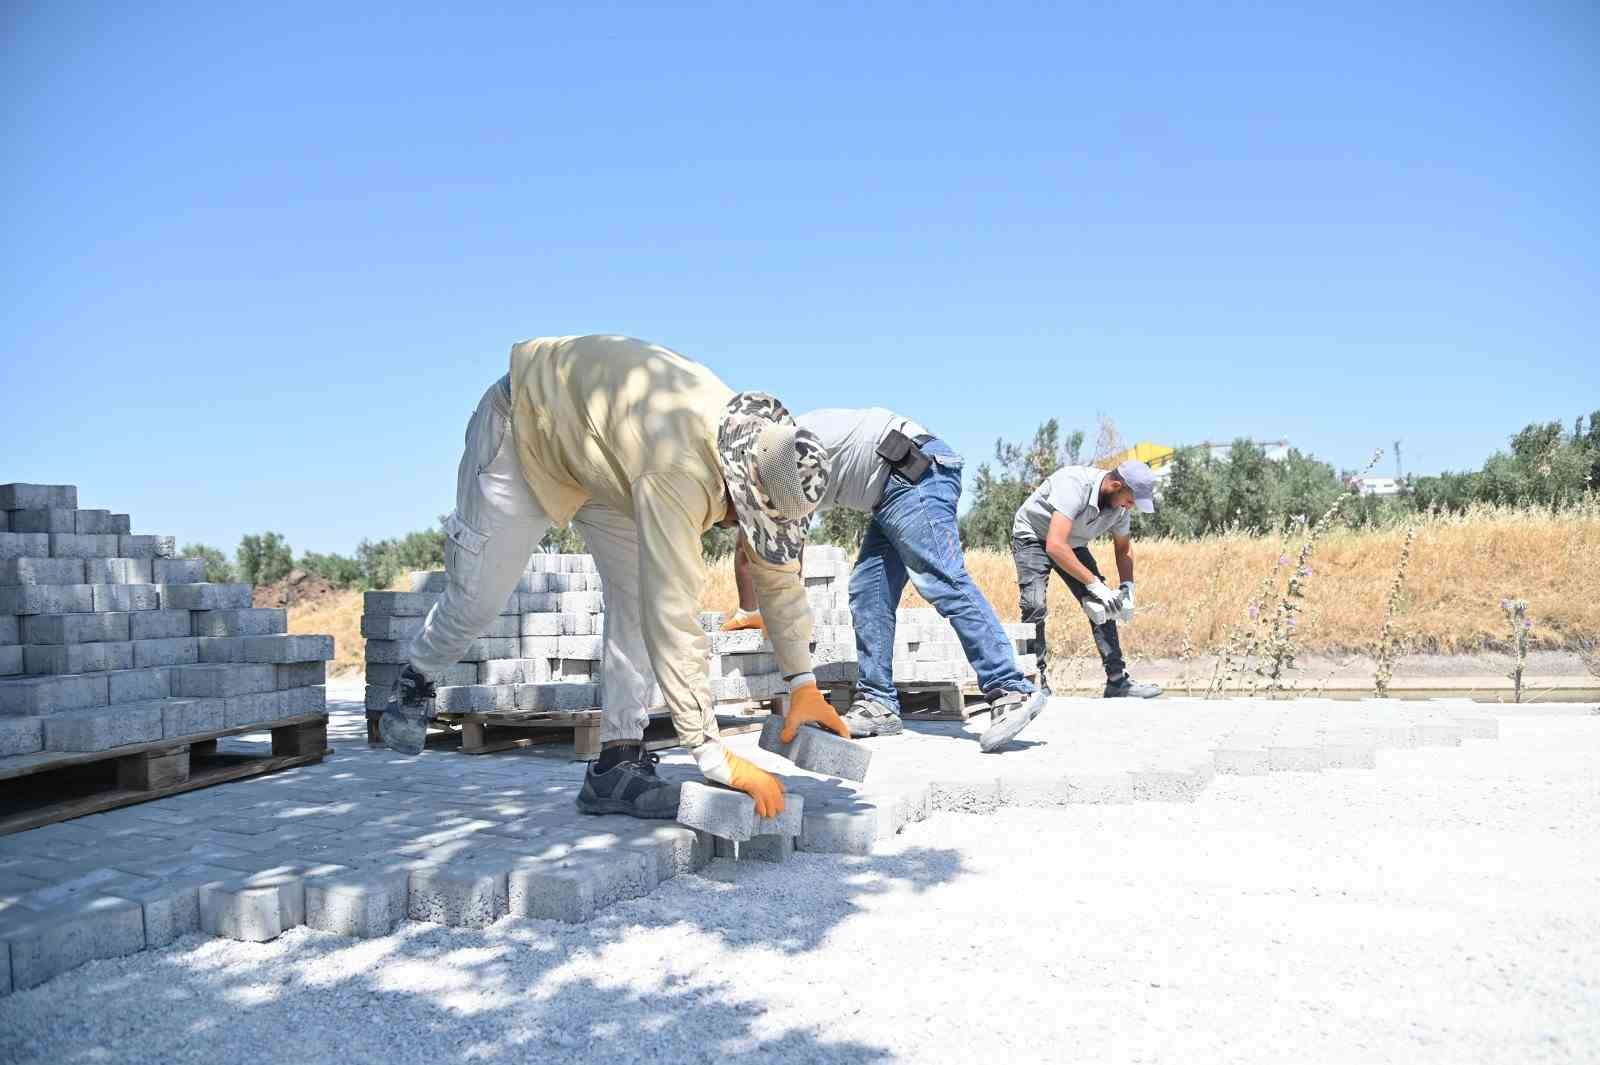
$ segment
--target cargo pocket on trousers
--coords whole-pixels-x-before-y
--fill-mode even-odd
[[[448,578],[451,583],[457,585],[470,596],[476,596],[480,585],[483,565],[483,550],[488,538],[485,534],[472,527],[456,511],[444,518],[443,529],[447,539],[445,554]]]

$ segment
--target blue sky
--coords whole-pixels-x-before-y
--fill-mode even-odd
[[[1400,437],[1409,471],[1475,467],[1521,425],[1600,408],[1600,134],[1600,9],[1591,3],[698,5],[6,4],[0,7],[0,408],[1,480],[79,483],[84,504],[132,512],[136,528],[233,547],[243,532],[277,528],[299,549],[334,550],[426,525],[450,508],[464,420],[517,339],[563,333],[624,332],[664,343],[712,366],[731,386],[774,391],[791,406],[888,405],[923,421],[975,461],[1051,416],[1093,434],[1097,412],[1111,414],[1129,439],[1284,438],[1342,467]]]

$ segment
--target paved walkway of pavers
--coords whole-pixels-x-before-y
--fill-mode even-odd
[[[443,749],[410,759],[367,745],[359,691],[330,690],[330,742],[336,751],[324,763],[180,795],[0,839],[0,990],[33,986],[88,960],[160,947],[193,930],[260,942],[298,925],[354,936],[383,935],[405,918],[480,927],[508,914],[582,922],[613,901],[649,893],[664,879],[708,863],[717,851],[711,838],[678,825],[580,816],[572,806],[584,766],[538,750],[474,757]],[[805,796],[805,817],[796,845],[803,850],[859,854],[934,810],[988,811],[1003,805],[1054,806],[1073,802],[1190,801],[1218,774],[1371,768],[1380,749],[1493,741],[1499,707],[1453,700],[1422,703],[1171,699],[1137,702],[1061,698],[1004,753],[982,756],[975,741],[986,717],[967,724],[915,724],[900,738],[872,741],[873,763],[864,785],[811,776],[756,748],[753,734],[730,741],[742,754],[784,774],[790,790]],[[693,779],[688,757],[680,753],[663,760],[663,772]],[[1561,704],[1548,712],[1583,713],[1590,708]]]

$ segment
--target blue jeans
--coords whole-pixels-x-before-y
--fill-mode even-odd
[[[858,694],[898,713],[899,703],[892,675],[897,609],[908,577],[919,593],[952,625],[985,694],[992,698],[1004,692],[1032,693],[1035,689],[1018,668],[1013,648],[997,616],[966,570],[958,531],[957,508],[961,492],[961,459],[937,438],[922,447],[936,461],[920,482],[913,484],[892,472],[870,523],[849,583],[850,604],[856,635],[859,671]]]

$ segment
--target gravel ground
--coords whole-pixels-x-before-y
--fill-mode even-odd
[[[577,927],[514,920],[477,932],[411,923],[389,938],[358,942],[298,929],[264,946],[192,937],[169,949],[90,965],[0,1001],[0,1061],[578,1062],[920,1062],[1437,1062],[1441,1064],[1600,1061],[1600,717],[1504,718],[1499,742],[1381,753],[1378,770],[1218,778],[1197,802],[1002,810],[991,817],[938,814],[859,858],[798,854],[783,866],[718,862]]]

